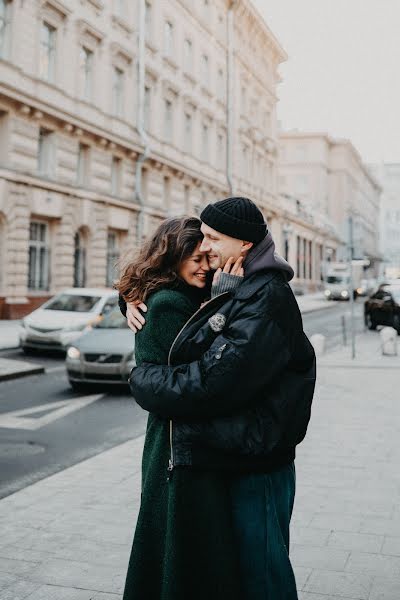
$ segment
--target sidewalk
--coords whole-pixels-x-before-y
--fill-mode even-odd
[[[0,350],[5,349],[15,348],[19,346],[19,340],[18,331],[21,321],[22,320],[6,320],[0,319]]]
[[[291,534],[291,554],[298,584],[300,600],[398,600],[400,596],[400,483],[398,429],[400,410],[398,395],[400,380],[400,357],[382,357],[379,353],[379,333],[369,332],[357,338],[358,358],[351,362],[349,348],[332,352],[319,360],[319,377],[312,419],[306,439],[300,446],[296,463],[298,484]],[[142,437],[123,444],[28,487],[0,501],[0,598],[5,600],[120,600],[140,498],[140,459],[143,441]]]

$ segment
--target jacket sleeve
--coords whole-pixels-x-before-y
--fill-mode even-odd
[[[126,317],[127,308],[127,304],[125,300],[121,294],[119,294],[118,304],[121,312],[124,317]]]
[[[252,303],[247,303],[239,310],[227,329],[216,338],[208,351],[198,361],[177,366],[155,365],[146,363],[132,370],[130,378],[130,386],[137,403],[146,410],[168,418],[199,419],[230,415],[234,412],[250,407],[252,401],[255,405],[257,401],[257,391],[265,388],[288,363],[291,355],[289,341],[272,315],[265,312],[255,312]]]

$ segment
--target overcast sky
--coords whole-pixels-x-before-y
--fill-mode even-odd
[[[278,106],[278,116],[284,129],[294,128],[313,131],[325,131],[334,136],[350,138],[366,162],[400,162],[400,0],[252,0],[288,54],[288,61],[280,66],[280,70],[283,80],[278,89],[280,100]]]

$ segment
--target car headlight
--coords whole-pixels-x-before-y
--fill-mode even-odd
[[[330,296],[331,295],[331,291],[329,290],[325,290],[325,294],[326,296]]]
[[[348,297],[349,294],[347,290],[343,290],[341,293],[341,296],[344,298]]]
[[[68,348],[67,353],[68,358],[73,359],[71,360],[76,360],[80,358],[81,354],[80,350],[77,348],[72,346]]]

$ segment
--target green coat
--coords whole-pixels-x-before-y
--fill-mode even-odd
[[[168,482],[169,440],[169,422],[149,413],[142,463],[142,498],[128,570],[123,600],[240,600],[237,556],[231,520],[231,509],[228,481],[223,474],[177,467]],[[167,364],[170,346],[183,325],[199,306],[199,294],[187,285],[182,285],[177,289],[165,289],[155,292],[147,302],[146,326],[136,335],[135,353],[138,364],[145,362]]]

